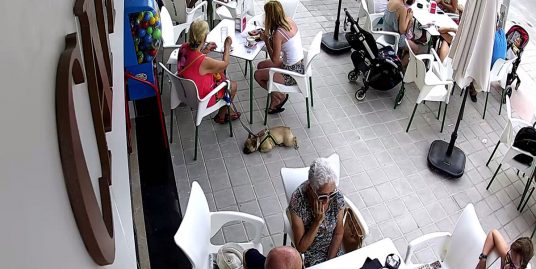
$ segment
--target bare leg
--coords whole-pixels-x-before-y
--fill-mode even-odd
[[[236,95],[237,89],[237,82],[235,81],[231,81],[231,90],[230,92],[231,96],[231,100],[233,101]],[[222,118],[223,118],[226,116],[227,112],[227,107],[225,106],[219,109],[217,117]],[[234,109],[231,109],[232,112],[231,115],[232,116],[237,113],[232,110]]]
[[[259,84],[261,87],[267,90],[267,86],[269,79],[269,71],[268,67],[263,69],[259,69],[255,71],[254,75],[255,79]],[[273,109],[277,107],[285,98],[286,95],[284,93],[276,92],[272,92],[270,96],[271,96],[271,103],[270,108]],[[282,75],[278,73],[276,73],[273,80],[277,83],[285,84],[284,83],[284,79]]]
[[[441,44],[440,48],[439,49],[438,55],[441,61],[443,62],[444,60],[448,55],[450,48],[449,44],[444,40]]]

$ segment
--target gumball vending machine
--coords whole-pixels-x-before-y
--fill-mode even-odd
[[[155,66],[154,60],[161,43],[161,29],[160,20],[157,7],[154,0],[129,0],[125,1],[124,60],[125,72],[127,76],[128,96],[130,100],[138,100],[156,95],[155,89],[159,89],[156,85]]]
[[[158,8],[154,0],[126,0],[124,4],[124,19],[124,55],[125,83],[128,94],[128,101],[135,101],[155,97],[157,105],[164,147],[167,147],[167,135],[165,123],[163,116],[162,106],[156,76],[156,65],[154,60],[156,56],[161,43],[161,24],[158,12]]]

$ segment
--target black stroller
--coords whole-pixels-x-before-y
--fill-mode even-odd
[[[351,58],[354,66],[354,70],[350,71],[347,78],[352,82],[357,81],[358,77],[362,76],[364,86],[356,91],[355,98],[360,101],[364,99],[370,86],[377,90],[386,91],[392,89],[401,82],[403,78],[401,62],[393,48],[390,46],[383,46],[379,48],[372,34],[360,28],[347,9],[345,8],[346,19],[350,26],[350,31],[345,34],[346,39],[354,50],[351,55]],[[405,91],[400,91],[396,98],[395,103],[400,104]]]
[[[521,57],[525,47],[529,41],[529,36],[527,31],[522,27],[518,25],[513,25],[506,34],[507,44],[507,48],[512,51],[517,58],[513,63],[512,67],[512,71],[508,74],[507,83],[510,87],[508,87],[507,94],[511,97],[511,85],[517,80],[515,88],[517,90],[521,82],[520,78],[517,74],[517,70],[521,61]]]

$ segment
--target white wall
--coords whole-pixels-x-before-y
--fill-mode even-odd
[[[56,129],[55,102],[55,78],[59,55],[64,50],[64,35],[77,31],[77,23],[73,13],[74,0],[24,0],[18,1],[2,0],[0,6],[3,14],[0,18],[4,30],[0,38],[0,241],[0,268],[12,269],[39,268],[99,268],[88,255],[77,228],[67,195],[60,160]],[[107,268],[136,268],[130,197],[126,144],[124,107],[122,38],[123,32],[123,0],[114,0],[116,12],[115,31],[110,38],[113,53],[114,71],[113,131],[107,135],[109,148],[112,152],[112,191],[116,247],[115,263]],[[95,185],[100,171],[93,132],[86,85],[75,86],[75,102],[86,156]]]

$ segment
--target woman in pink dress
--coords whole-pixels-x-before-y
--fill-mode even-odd
[[[224,47],[223,60],[217,60],[209,57],[205,54],[217,48],[214,43],[210,43],[205,47],[205,41],[209,31],[207,21],[197,20],[190,25],[189,34],[189,41],[181,46],[179,51],[178,70],[178,76],[184,78],[194,80],[198,89],[200,98],[204,98],[209,93],[221,82],[226,80],[224,73],[230,62],[230,51],[232,40],[229,36],[224,43]],[[240,112],[232,111],[230,119],[227,115],[227,107],[222,107],[214,118],[215,122],[223,124],[231,120],[236,120],[241,116]],[[224,98],[225,93],[225,89],[223,89],[210,99],[208,106],[214,105],[218,99]],[[232,101],[237,92],[237,85],[236,81],[231,81],[231,88],[230,95]]]

